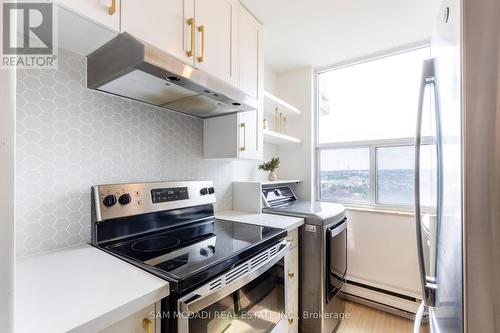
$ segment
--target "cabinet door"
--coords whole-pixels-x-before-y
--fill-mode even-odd
[[[197,29],[196,34],[196,64],[195,66],[227,82],[237,85],[236,74],[236,22],[237,4],[235,0],[195,0],[195,20]]]
[[[239,73],[239,88],[256,99],[260,99],[259,92],[259,82],[261,78],[262,58],[262,27],[260,24],[243,6],[239,5],[238,22],[238,33],[237,37],[238,43],[238,53],[237,53]]]
[[[254,159],[258,158],[259,149],[258,130],[258,111],[248,111],[246,112],[242,112],[238,114],[239,123],[238,127],[239,133],[238,135],[239,139],[239,157],[246,159]]]
[[[288,293],[287,306],[288,328],[288,333],[296,333],[298,330],[298,318],[299,311],[298,288],[298,267],[299,269],[298,260],[298,247],[295,247],[287,253],[288,269],[287,277],[288,279]]]
[[[122,4],[122,19],[121,28],[122,32],[127,32],[133,36],[166,52],[186,62],[194,63],[194,40],[191,39],[191,29],[195,29],[192,9],[194,8],[194,0],[150,0],[146,1],[128,0],[121,0]],[[192,50],[189,56],[186,52]]]
[[[101,331],[101,333],[144,333],[159,332],[159,320],[152,318],[150,314],[155,314],[155,304],[151,304],[153,305],[147,307],[136,313],[111,326]],[[147,321],[144,323],[145,319]]]
[[[57,3],[80,15],[104,26],[116,32],[120,31],[120,0],[57,0]]]

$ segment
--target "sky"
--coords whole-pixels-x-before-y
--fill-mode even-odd
[[[319,90],[328,100],[330,111],[328,115],[319,115],[319,143],[359,141],[414,137],[415,133],[417,108],[422,66],[423,61],[430,56],[430,48],[423,48],[359,64],[325,72],[319,74]],[[369,165],[368,149],[356,150],[330,151],[322,154],[322,164],[324,170],[367,169]],[[413,167],[413,148],[384,149],[379,153],[378,166],[385,169],[407,169]],[[431,98],[427,98],[426,108],[424,112],[423,127],[423,135],[433,133],[430,109]],[[423,166],[431,163],[432,153],[422,154]]]

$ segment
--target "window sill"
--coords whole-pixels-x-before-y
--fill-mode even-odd
[[[413,217],[414,213],[412,211],[400,210],[385,208],[379,208],[371,207],[346,204],[344,204],[346,210],[356,211],[363,212],[368,212],[380,214],[395,215]]]

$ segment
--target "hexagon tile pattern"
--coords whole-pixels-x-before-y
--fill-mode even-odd
[[[85,57],[60,49],[58,70],[17,70],[17,117],[16,198],[17,202],[16,241],[17,256],[21,257],[76,245],[90,241],[90,187],[95,184],[168,180],[214,180],[217,192],[216,209],[231,209],[232,162],[202,160],[203,134],[203,120],[87,89]]]

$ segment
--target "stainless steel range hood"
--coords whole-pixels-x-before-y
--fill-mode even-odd
[[[257,109],[258,105],[257,101],[231,85],[183,62],[159,49],[138,40],[126,33],[122,33],[91,54],[87,56],[87,84],[88,88],[102,91],[162,107],[167,109],[189,114],[203,118],[207,118],[232,113]]]

